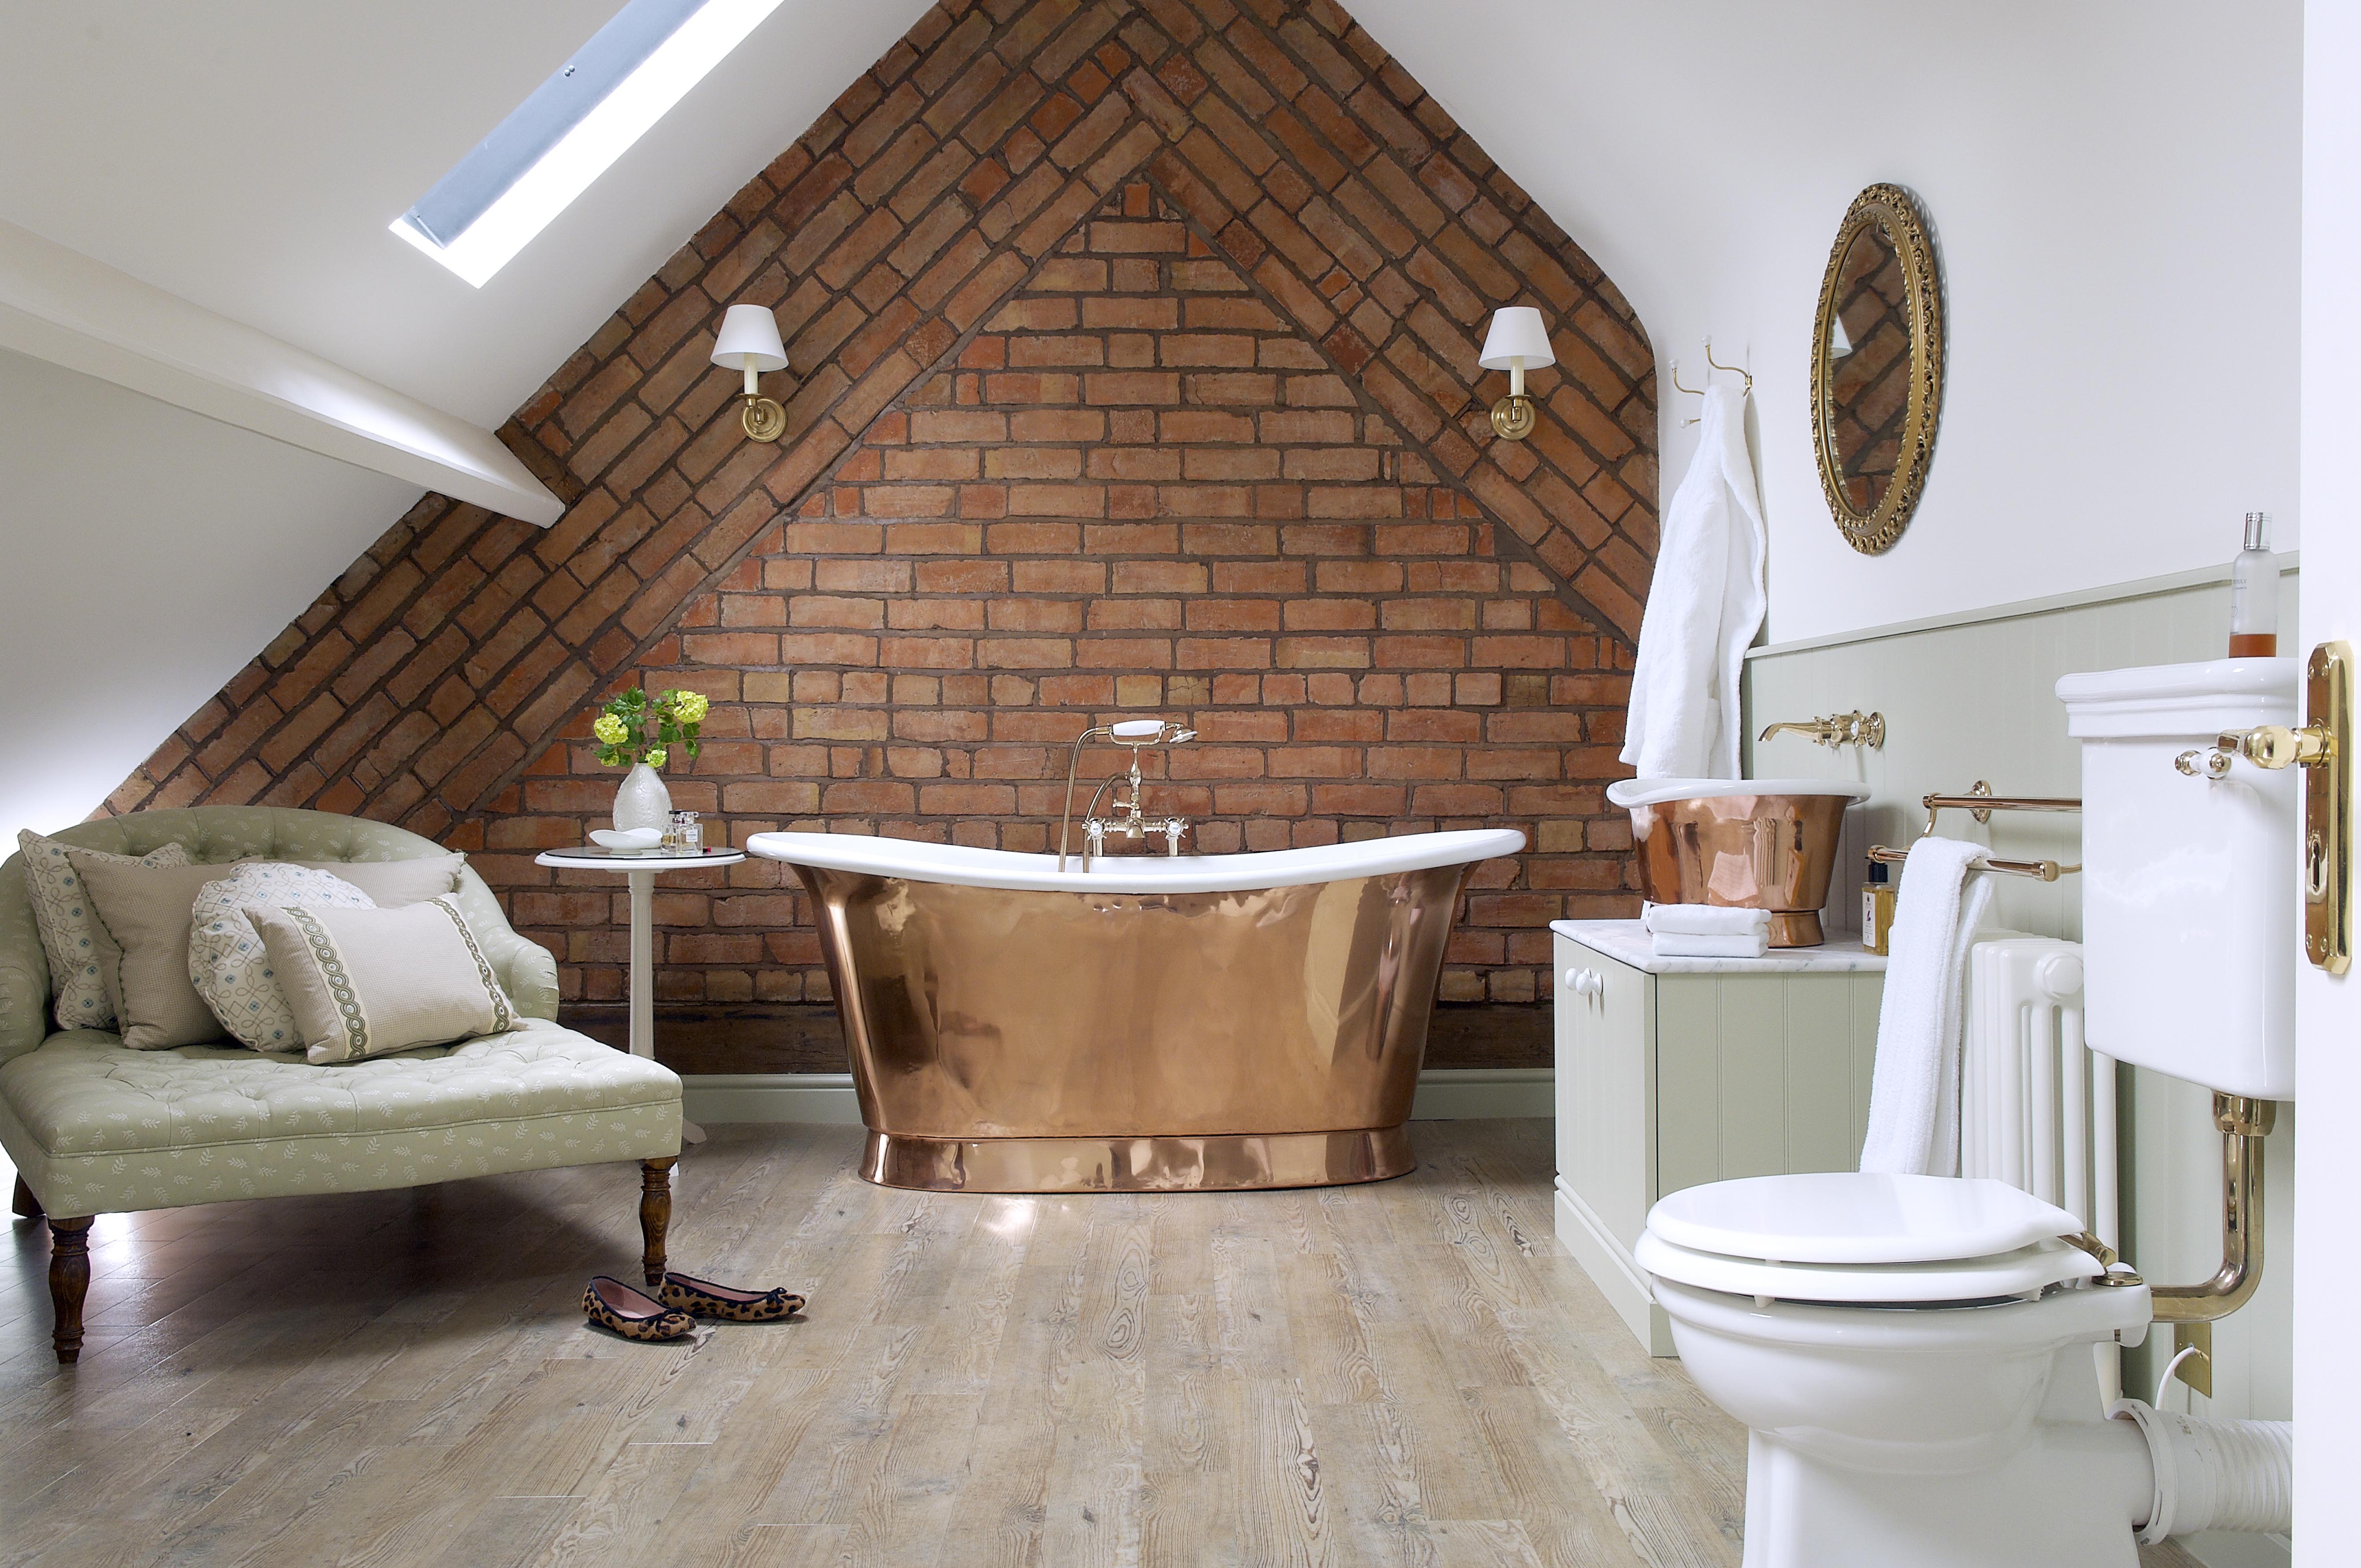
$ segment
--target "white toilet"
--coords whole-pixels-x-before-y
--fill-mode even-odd
[[[1994,1568],[2045,1564],[2136,1564],[2138,1540],[2157,1538],[2173,1516],[2175,1431],[2203,1424],[2133,1410],[2109,1420],[2091,1347],[2141,1343],[2151,1317],[2147,1286],[2109,1282],[2095,1255],[2064,1240],[2084,1230],[2076,1216],[1996,1180],[1843,1172],[1763,1177],[1694,1186],[1658,1201],[1634,1253],[1670,1321],[1674,1343],[1703,1394],[1751,1428],[1744,1568]],[[2058,688],[2084,747],[2086,1004],[2093,1048],[2235,1094],[2277,1099],[2291,1094],[2292,1038],[2275,994],[2293,989],[2296,780],[2240,764],[2221,780],[2178,771],[2173,758],[2231,729],[2293,721],[2295,662],[2245,660],[2070,676]],[[2250,1033],[2162,1026],[2166,1020],[2258,1019]]]
[[[1656,1204],[1634,1256],[1651,1275],[1686,1368],[1706,1396],[1750,1428],[1745,1568],[1911,1564],[1915,1566],[2136,1563],[2134,1530],[2150,1512],[2147,1442],[2133,1424],[2106,1420],[2090,1345],[2140,1343],[2150,1315],[2144,1285],[2100,1286],[2097,1259],[2056,1239],[2082,1228],[2069,1213],[1996,1180],[1830,1173],[1745,1179],[1684,1190]]]

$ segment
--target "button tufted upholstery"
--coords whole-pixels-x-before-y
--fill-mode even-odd
[[[448,852],[429,839],[392,826],[321,812],[286,808],[204,806],[141,812],[80,824],[48,836],[64,843],[118,854],[145,855],[169,842],[179,842],[200,863],[220,863],[258,857],[297,861],[383,861]],[[0,1061],[40,1046],[50,1031],[48,963],[38,940],[21,855],[11,854],[0,867]],[[488,885],[471,868],[464,872],[456,900],[522,1014],[554,1021],[557,1002],[555,961],[545,950],[511,929]]]
[[[33,920],[20,855],[0,863],[0,1143],[53,1217],[149,1209],[237,1198],[369,1190],[555,1166],[677,1155],[682,1085],[670,1070],[557,1026],[555,960],[509,927],[489,890],[471,869],[464,873],[457,902],[526,1022],[512,1032],[446,1047],[321,1067],[225,1046],[134,1053],[107,1032],[49,1033],[48,970]],[[390,826],[309,811],[263,807],[196,807],[147,812],[79,825],[52,836],[71,844],[136,855],[176,840],[204,863],[260,857],[295,861],[386,861],[444,853],[433,841]]]

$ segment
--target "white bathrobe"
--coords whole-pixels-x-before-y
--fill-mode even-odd
[[[1742,658],[1764,619],[1766,533],[1744,437],[1742,397],[1737,389],[1718,384],[1705,391],[1697,449],[1663,521],[1660,547],[1642,621],[1621,758],[1643,779],[1672,777],[1736,779],[1739,773],[1740,679]]]

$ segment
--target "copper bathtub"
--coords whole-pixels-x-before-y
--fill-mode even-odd
[[[1521,833],[1495,830],[1420,835],[1287,851],[1175,858],[1123,856],[1060,873],[1053,857],[844,835],[754,834],[749,852],[791,864],[810,895],[845,1034],[868,1140],[862,1174],[883,1186],[998,1191],[1232,1190],[1328,1185],[1388,1179],[1413,1168],[1406,1128],[1448,932],[1462,885],[1474,863],[1522,849]]]

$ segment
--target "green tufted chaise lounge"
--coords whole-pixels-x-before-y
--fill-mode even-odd
[[[673,1071],[556,1025],[556,963],[542,947],[515,934],[477,872],[465,870],[456,901],[522,1018],[518,1029],[458,1044],[322,1067],[225,1044],[146,1052],[126,1049],[115,1033],[54,1030],[48,965],[37,931],[21,854],[0,862],[0,1143],[16,1168],[16,1212],[49,1222],[56,1354],[65,1363],[80,1354],[89,1227],[94,1215],[251,1198],[393,1189],[499,1173],[620,1160],[642,1161],[642,1268],[651,1285],[661,1277],[670,1206],[669,1170],[681,1147],[682,1085]],[[428,839],[390,826],[318,812],[263,807],[203,806],[145,812],[70,827],[52,838],[93,850],[140,856],[176,840],[202,863],[260,858],[319,861],[396,861],[445,853]]]

